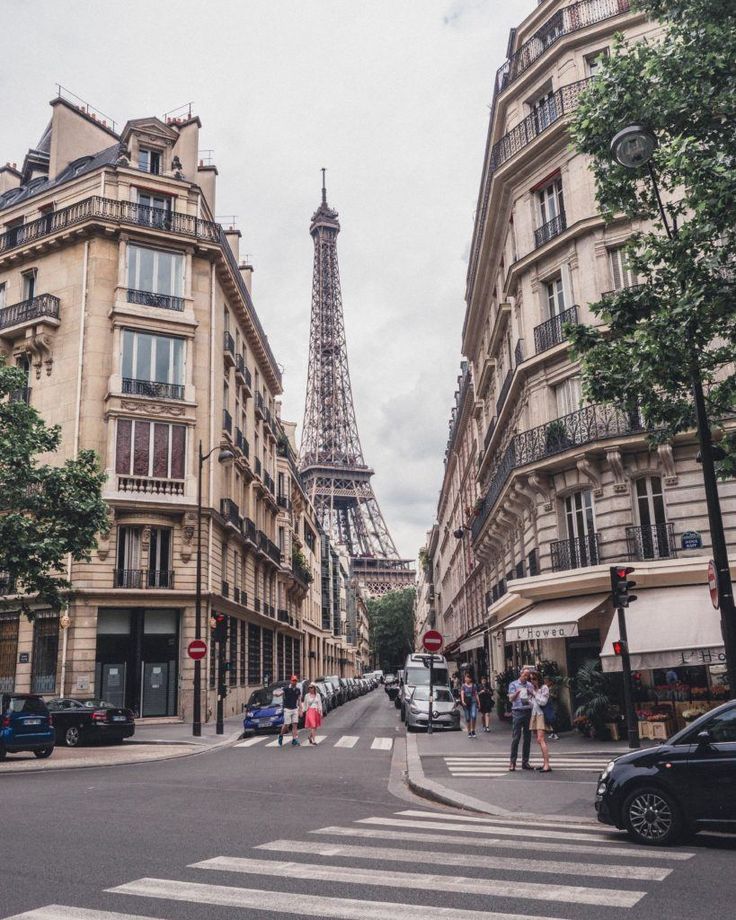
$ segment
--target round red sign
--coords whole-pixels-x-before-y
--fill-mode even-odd
[[[437,630],[428,630],[423,636],[422,642],[424,650],[431,653],[437,652],[441,649],[443,642],[443,637]]]
[[[718,580],[717,573],[714,561],[710,560],[708,564],[708,584],[711,600],[714,608],[719,609],[720,601],[718,587]]]
[[[189,643],[187,651],[190,658],[194,660],[200,660],[205,657],[207,650],[207,646],[206,642],[200,639],[196,639]]]

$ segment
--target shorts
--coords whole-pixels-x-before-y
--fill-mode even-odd
[[[466,720],[469,721],[477,719],[478,709],[477,705],[474,701],[470,706],[463,706]]]
[[[286,709],[286,707],[283,711],[283,724],[287,726],[295,724],[298,725],[298,709]]]

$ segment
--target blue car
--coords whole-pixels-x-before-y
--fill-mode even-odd
[[[283,691],[289,682],[280,682],[257,690],[252,693],[246,706],[245,717],[243,722],[244,734],[248,735],[258,732],[280,730],[283,725]]]
[[[38,758],[47,758],[53,753],[55,741],[55,733],[50,713],[42,697],[34,694],[4,693],[0,698],[0,761],[4,760],[8,753],[31,751]]]

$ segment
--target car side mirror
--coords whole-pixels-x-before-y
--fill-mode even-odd
[[[702,730],[696,735],[699,746],[709,746],[711,742],[712,738],[710,731],[706,730]]]

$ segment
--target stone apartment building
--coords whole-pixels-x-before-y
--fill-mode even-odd
[[[612,46],[614,33],[623,32],[629,40],[656,40],[658,27],[622,0],[542,0],[510,35],[507,58],[497,74],[468,272],[462,350],[468,361],[467,382],[461,377],[438,510],[437,546],[432,555],[439,618],[459,660],[471,653],[469,665],[498,672],[532,660],[553,659],[566,674],[574,674],[584,660],[600,658],[606,671],[619,668],[611,647],[617,634],[609,599],[609,565],[625,561],[635,565],[638,600],[627,613],[632,662],[645,688],[665,683],[665,669],[675,669],[681,682],[705,694],[723,680],[723,647],[718,613],[712,609],[706,585],[710,538],[695,432],[679,434],[672,443],[651,449],[637,413],[627,413],[614,406],[591,405],[582,398],[579,369],[568,351],[564,324],[596,322],[589,306],[608,292],[637,283],[621,248],[637,225],[621,217],[606,225],[597,210],[593,177],[586,158],[570,148],[568,126],[579,94]],[[736,536],[736,487],[732,481],[719,486],[730,546]],[[476,503],[467,477],[475,478]]]
[[[307,562],[315,582],[321,565],[320,541],[294,466],[293,448],[278,417],[282,375],[251,299],[251,267],[239,259],[240,232],[215,222],[217,168],[198,157],[200,121],[196,116],[133,119],[119,133],[88,108],[60,96],[52,101],[50,124],[20,165],[0,167],[0,351],[27,373],[26,400],[63,433],[59,461],[86,447],[96,450],[107,476],[103,495],[109,507],[109,531],[101,536],[90,564],[72,564],[73,598],[64,618],[39,609],[32,626],[9,607],[0,614],[0,687],[48,694],[96,695],[128,706],[144,717],[191,716],[192,664],[185,649],[193,637],[199,452],[213,451],[202,467],[204,636],[215,611],[229,616],[226,657],[230,664],[225,714],[238,713],[252,688],[292,670],[313,675],[312,668],[337,655],[333,638],[315,615],[319,600],[291,555],[292,543],[312,528],[314,538]],[[207,711],[214,710],[216,681],[214,655],[206,663]],[[354,665],[354,649],[340,654]]]

